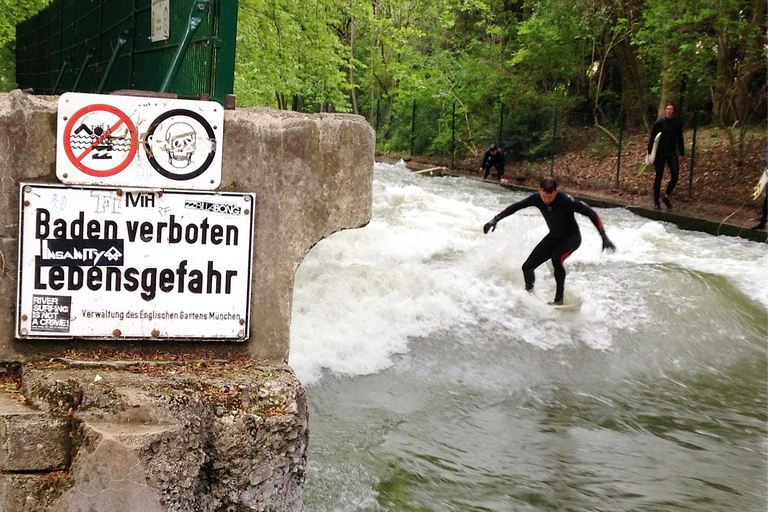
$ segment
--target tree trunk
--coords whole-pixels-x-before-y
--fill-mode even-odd
[[[761,42],[765,33],[765,22],[766,4],[764,0],[754,0],[751,10],[746,9],[730,12],[730,20],[734,24],[748,13],[748,36],[732,27],[728,31],[728,26],[717,34],[718,53],[717,68],[717,81],[713,94],[713,110],[716,120],[724,129],[728,137],[730,148],[729,155],[732,164],[738,167],[742,166],[745,158],[745,139],[752,117],[765,103],[766,84],[763,78],[759,92],[755,86],[755,81],[767,68],[761,48]]]
[[[638,57],[635,48],[631,45],[629,40],[625,39],[619,43],[616,53],[622,86],[622,107],[627,114],[629,119],[642,119],[646,128],[650,129],[648,114],[654,106],[647,93],[647,73],[644,65]]]
[[[728,115],[729,110],[727,97],[730,84],[732,82],[731,75],[731,69],[728,56],[729,46],[726,37],[720,33],[717,38],[717,79],[712,97],[713,105],[713,114],[718,123],[725,125],[731,122]]]
[[[662,74],[660,99],[657,111],[657,117],[663,117],[665,113],[665,106],[671,103],[678,105],[681,98],[681,82],[680,78],[675,76],[674,72],[671,66],[671,58],[672,52],[676,51],[676,48],[672,48],[665,42],[663,46],[663,53]]]

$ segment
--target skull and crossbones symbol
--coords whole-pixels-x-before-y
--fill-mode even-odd
[[[193,128],[189,124],[182,122],[176,122],[167,129],[165,137],[165,149],[168,154],[170,164],[176,168],[183,168],[190,165],[192,157],[196,150],[196,133]]]

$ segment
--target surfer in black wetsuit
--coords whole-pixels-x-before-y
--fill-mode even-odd
[[[499,181],[503,178],[505,170],[505,157],[503,151],[495,145],[491,145],[486,151],[481,165],[481,169],[484,173],[483,179],[487,179],[493,166],[496,170]]]
[[[524,208],[535,207],[542,213],[550,231],[534,249],[522,267],[526,291],[532,291],[535,279],[534,270],[549,259],[553,262],[556,285],[556,295],[550,305],[562,305],[566,272],[563,265],[565,259],[581,245],[581,234],[574,214],[579,213],[588,217],[597,228],[602,238],[603,249],[615,250],[615,246],[607,237],[598,214],[583,202],[575,199],[563,192],[558,191],[558,181],[552,177],[546,177],[540,182],[539,192],[509,206],[482,227],[485,234],[495,230],[498,221]]]
[[[679,177],[679,170],[684,158],[683,126],[681,121],[675,117],[676,109],[672,103],[665,106],[665,116],[655,121],[651,133],[648,145],[648,154],[651,154],[654,141],[657,134],[661,133],[658,147],[654,163],[656,173],[653,187],[654,201],[653,209],[661,209],[659,204],[661,185],[665,164],[669,165],[671,178],[666,188],[666,193],[661,199],[667,208],[673,209],[668,196],[672,194]]]

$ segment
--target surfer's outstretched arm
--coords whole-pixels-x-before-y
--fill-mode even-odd
[[[518,202],[512,204],[498,214],[490,221],[484,225],[483,230],[486,235],[490,231],[495,231],[496,225],[501,219],[511,215],[519,210],[530,206],[534,206],[534,201],[538,198],[538,194],[532,194],[532,195]]]
[[[615,245],[610,241],[605,233],[602,222],[598,214],[591,208],[583,202],[579,200],[574,200],[574,209],[576,212],[586,216],[590,219],[597,229],[602,239],[603,245],[603,250],[609,249],[607,250],[615,251],[616,249]]]

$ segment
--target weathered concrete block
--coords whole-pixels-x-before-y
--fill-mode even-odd
[[[251,358],[287,359],[293,284],[295,272],[305,255],[317,242],[339,230],[366,225],[371,217],[373,168],[375,148],[375,133],[361,116],[338,114],[323,114],[311,115],[260,108],[250,108],[228,112],[226,116],[222,187],[256,192],[258,196],[256,237],[254,245],[253,314],[252,327]],[[248,148],[237,152],[236,148]]]
[[[8,398],[0,397],[0,471],[26,472],[59,470],[67,467],[69,463],[69,421],[59,418],[55,418],[21,405],[15,404]]]
[[[151,426],[116,424],[100,424],[95,426],[85,425],[81,427],[89,439],[89,448],[82,447],[67,482],[72,486],[48,509],[54,512],[112,512],[118,510],[131,510],[151,512],[163,512],[167,510],[163,505],[160,492],[148,485],[146,470],[141,462],[141,449],[145,443],[151,443],[150,439],[161,439],[164,434],[169,434],[168,430]]]
[[[54,417],[72,418],[70,472],[56,484],[57,496],[48,500],[40,510],[61,512],[152,511],[161,512],[243,510],[301,512],[303,484],[307,461],[308,413],[305,392],[288,365],[258,365],[240,360],[237,364],[221,362],[177,364],[119,363],[31,363],[24,367],[22,385],[27,401]]]
[[[289,353],[290,324],[295,270],[306,254],[317,242],[339,230],[360,227],[368,223],[371,217],[375,133],[363,117],[345,114],[307,114],[258,108],[226,111],[223,150],[222,189],[257,193],[250,337],[246,343],[185,343],[182,350],[178,342],[97,342],[71,341],[22,343],[14,340],[14,318],[10,315],[0,316],[0,361],[31,360],[56,351],[109,349],[184,352],[190,354],[215,353],[216,357],[247,356],[255,360],[287,361]],[[56,130],[57,97],[37,97],[14,91],[9,94],[0,94],[0,132],[6,134],[0,141],[0,308],[12,312],[15,308],[19,182],[55,182]]]
[[[65,474],[63,471],[53,473],[31,474],[0,474],[0,512],[39,512],[45,510],[45,504],[56,494],[55,486]]]
[[[154,364],[144,362],[100,363],[29,363],[24,369],[23,392],[31,408],[23,414],[0,416],[0,469],[8,471],[42,471],[70,466],[64,471],[46,473],[45,486],[36,488],[38,477],[21,478],[17,493],[6,476],[0,483],[0,510],[57,511],[183,511],[218,512],[227,510],[302,511],[302,487],[307,460],[308,422],[306,394],[288,365],[291,314],[295,271],[307,252],[318,242],[338,230],[364,226],[371,218],[375,134],[363,117],[343,114],[310,115],[256,108],[225,112],[222,189],[256,193],[256,201],[250,339],[244,343],[130,342],[73,340],[21,342],[15,339],[13,315],[0,315],[0,361],[49,361],[52,355],[71,350],[83,357],[101,351],[147,358],[159,352],[174,354],[181,360],[228,360],[236,363]],[[33,97],[18,91],[0,96],[0,198],[0,309],[16,310],[19,182],[55,182],[56,126],[57,97]],[[34,508],[19,502],[28,497]]]

